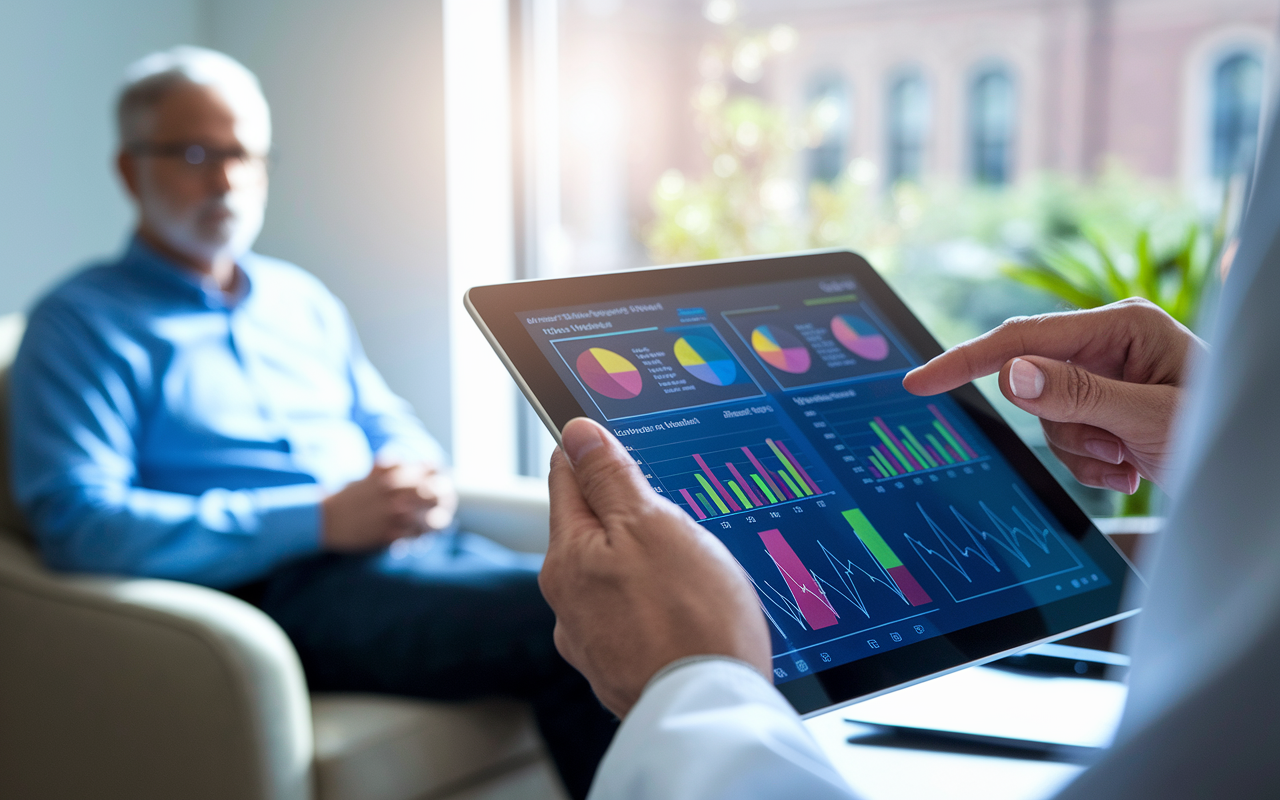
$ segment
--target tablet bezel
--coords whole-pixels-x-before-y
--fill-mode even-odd
[[[1138,610],[1127,587],[1141,580],[1129,562],[1099,530],[972,383],[948,393],[1111,581],[1109,585],[801,677],[777,686],[801,715],[810,716],[968,666],[987,662],[1033,645],[1057,639],[1125,618]],[[562,427],[575,416],[590,416],[569,390],[517,316],[518,312],[657,297],[675,294],[804,279],[851,276],[920,357],[927,360],[943,352],[942,347],[867,261],[851,251],[835,250],[731,260],[476,287],[467,292],[463,303],[557,441]]]

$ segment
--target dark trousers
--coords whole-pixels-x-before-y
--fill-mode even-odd
[[[388,693],[449,702],[490,696],[530,701],[546,745],[571,796],[585,797],[598,764],[616,731],[617,720],[600,705],[585,679],[559,656],[552,641],[555,618],[536,585],[541,556],[516,553],[472,533],[450,532],[398,543],[388,550],[362,555],[322,554],[281,568],[263,581],[234,593],[258,605],[282,627],[297,648],[312,691]]]

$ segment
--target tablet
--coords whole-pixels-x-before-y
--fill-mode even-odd
[[[1131,567],[971,384],[936,397],[915,397],[901,388],[903,374],[941,352],[940,346],[868,263],[844,250],[475,287],[465,296],[467,308],[554,436],[574,416],[589,416],[610,429],[631,453],[654,489],[723,541],[753,583],[772,632],[774,684],[805,716],[1109,622],[1135,612],[1125,585],[1138,580]]]

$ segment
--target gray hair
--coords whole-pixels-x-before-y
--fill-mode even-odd
[[[195,84],[216,89],[250,129],[249,148],[267,150],[271,140],[270,111],[256,76],[238,61],[218,51],[192,46],[177,46],[165,51],[153,53],[132,64],[125,72],[125,81],[116,103],[116,115],[121,148],[143,143],[147,135],[153,110],[173,88],[186,84]]]

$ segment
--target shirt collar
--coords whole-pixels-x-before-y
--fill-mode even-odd
[[[235,309],[247,301],[252,289],[252,264],[255,254],[248,252],[236,262],[239,278],[234,295],[229,296],[209,277],[202,277],[161,255],[135,233],[128,243],[121,263],[125,267],[143,274],[150,281],[155,281],[211,309]]]

